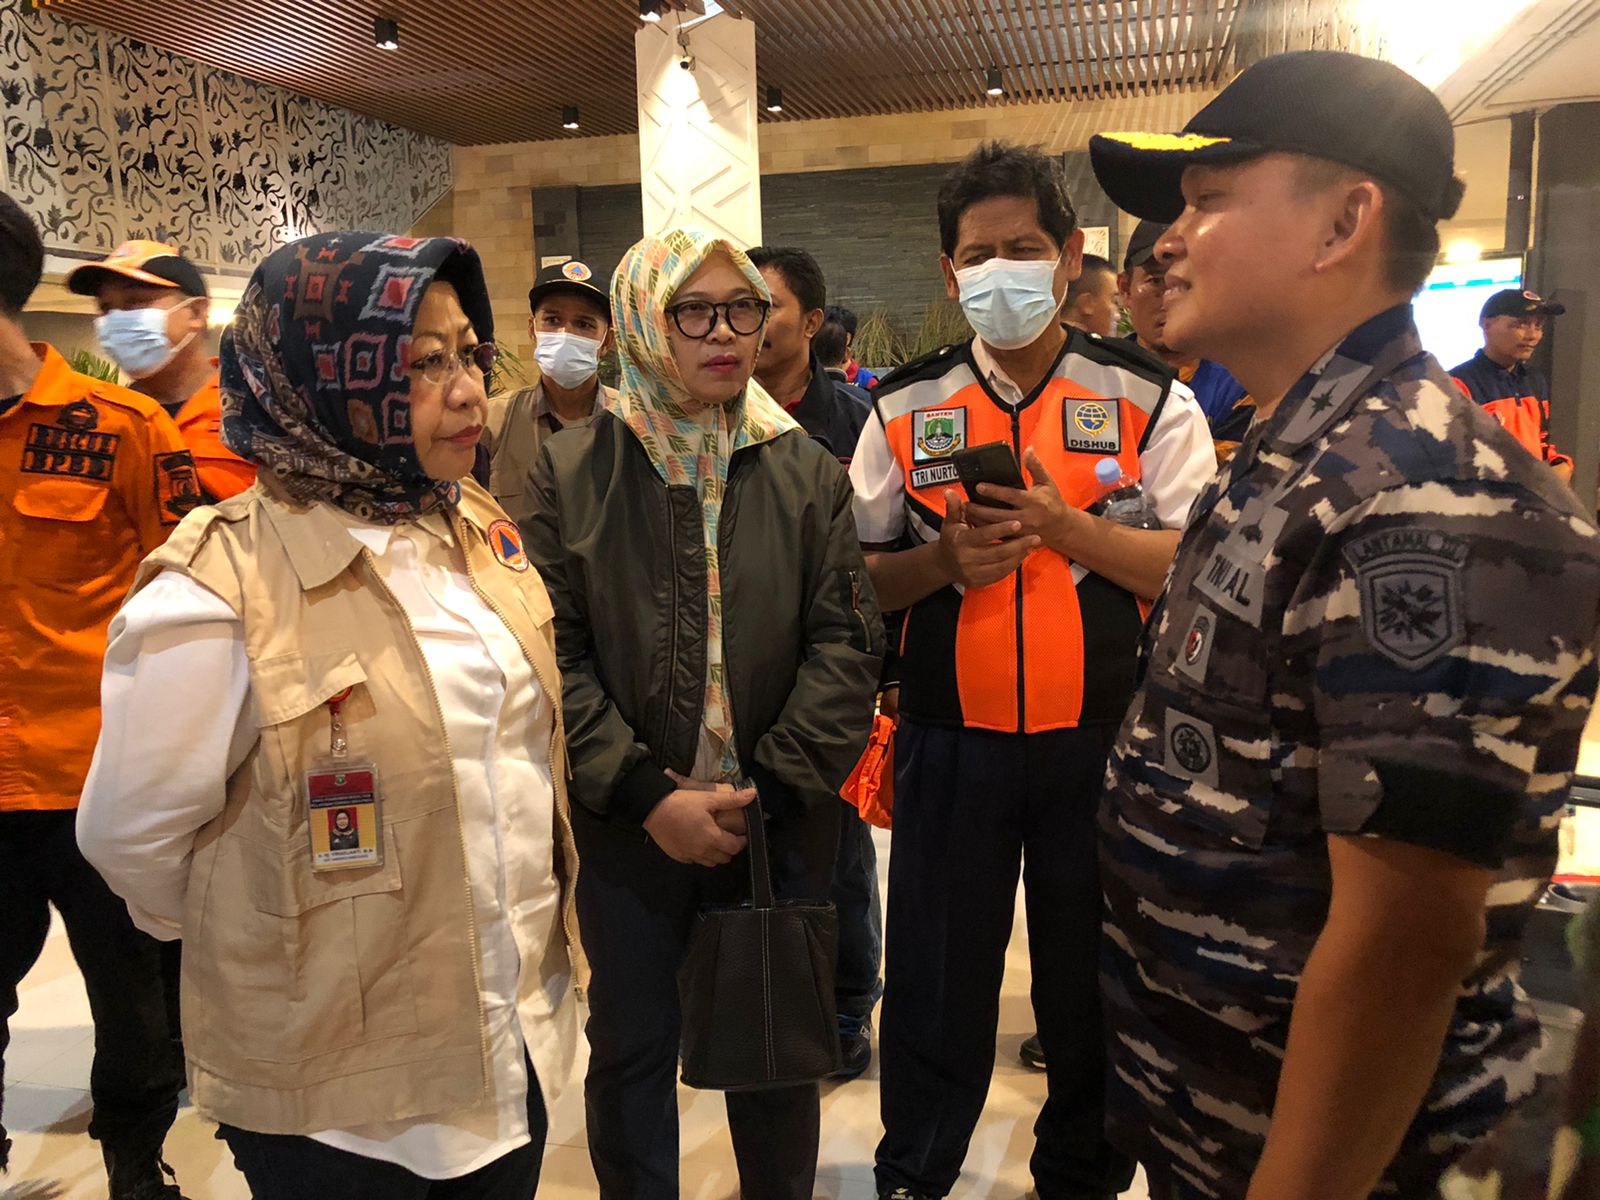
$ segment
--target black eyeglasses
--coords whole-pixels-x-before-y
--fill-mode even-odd
[[[666,308],[681,335],[698,340],[710,335],[721,318],[736,335],[748,336],[760,331],[766,320],[771,304],[767,301],[752,297],[722,303],[713,303],[705,301],[689,301]]]

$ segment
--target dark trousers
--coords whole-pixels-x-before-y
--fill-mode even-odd
[[[841,801],[838,849],[830,898],[838,913],[838,959],[835,984],[836,1005],[842,1023],[867,1020],[882,994],[882,912],[877,872],[877,857],[871,825],[862,819],[854,805]]]
[[[592,969],[587,1030],[591,1056],[586,1085],[587,1136],[601,1196],[609,1200],[676,1200],[679,1194],[678,1119],[676,1087],[681,1025],[677,980],[694,915],[702,905],[749,899],[748,859],[743,855],[724,867],[708,869],[673,862],[639,830],[610,826],[575,804],[573,820],[582,862],[577,898],[583,942]],[[820,1100],[814,1085],[727,1094],[725,1100],[743,1200],[812,1200],[819,1144]],[[790,820],[772,819],[768,827],[774,889],[781,898],[820,898],[828,893],[837,844],[837,805]]]
[[[470,1173],[450,1180],[429,1180],[397,1165],[330,1147],[308,1137],[262,1134],[224,1125],[216,1135],[226,1142],[254,1200],[516,1200],[531,1200],[537,1190],[549,1121],[532,1065],[528,1066],[528,1111],[531,1142]]]
[[[1020,866],[1025,886],[1035,1012],[1048,1066],[1048,1098],[1036,1123],[1032,1170],[1040,1200],[1105,1196],[1130,1184],[1134,1166],[1104,1139],[1104,1050],[1098,972],[1102,901],[1097,872],[1096,815],[1112,726],[1019,735],[933,727],[902,719],[896,738],[895,812],[888,893],[886,987],[881,1023],[881,1098],[885,1135],[876,1153],[879,1188],[905,1187],[934,1196],[948,1195],[956,1182],[991,1082],[1005,951],[1012,931]]]
[[[170,1030],[162,967],[162,944],[135,928],[125,906],[80,854],[75,839],[75,811],[0,812],[0,1064],[9,1045],[9,1022],[19,1006],[18,987],[43,950],[52,903],[61,914],[73,954],[83,978],[93,1019],[95,1045],[90,1084],[93,1112],[89,1133],[110,1148],[133,1154],[158,1150],[175,1118],[184,1075],[182,1059]]]

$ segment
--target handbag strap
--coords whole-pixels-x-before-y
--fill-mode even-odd
[[[763,813],[759,796],[746,807],[748,834],[748,850],[750,865],[753,907],[759,909],[770,909],[775,907]]]

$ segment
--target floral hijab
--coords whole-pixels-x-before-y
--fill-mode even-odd
[[[453,284],[481,342],[493,340],[492,315],[478,255],[466,242],[451,238],[408,238],[364,231],[315,235],[283,246],[257,267],[220,346],[223,443],[257,466],[298,503],[328,502],[365,521],[394,525],[459,499],[459,484],[431,479],[422,468],[411,432],[409,364],[412,330],[423,295],[436,278]]]
[[[639,241],[624,256],[612,280],[611,295],[621,368],[621,385],[605,402],[639,440],[659,475],[670,486],[693,486],[699,495],[703,518],[708,600],[707,675],[703,723],[720,747],[722,779],[733,779],[740,771],[726,692],[718,531],[731,458],[739,449],[767,442],[799,426],[753,378],[731,410],[686,411],[689,396],[671,347],[666,306],[695,272],[714,254],[726,254],[760,297],[771,297],[764,280],[743,252],[728,241],[695,229],[676,229]]]

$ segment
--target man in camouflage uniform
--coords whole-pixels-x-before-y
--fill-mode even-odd
[[[1600,538],[1572,495],[1457,389],[1420,345],[1408,303],[1437,255],[1437,224],[1460,204],[1448,115],[1430,92],[1393,66],[1349,55],[1312,52],[1268,59],[1248,69],[1178,135],[1103,134],[1091,143],[1097,175],[1114,201],[1143,218],[1176,222],[1156,247],[1167,272],[1168,340],[1185,351],[1222,362],[1261,402],[1261,414],[1235,457],[1196,504],[1142,648],[1142,681],[1112,755],[1100,825],[1108,940],[1105,976],[1115,1138],[1145,1163],[1154,1199],[1336,1200],[1433,1194],[1440,1173],[1532,1088],[1538,1028],[1517,985],[1518,937],[1556,861],[1555,833],[1598,674],[1593,651],[1600,600]]]

